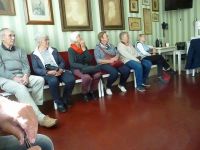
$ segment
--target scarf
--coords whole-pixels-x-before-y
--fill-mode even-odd
[[[71,48],[77,53],[81,55],[82,53],[83,55],[84,50],[83,52],[82,48],[80,48],[75,44],[71,44]]]

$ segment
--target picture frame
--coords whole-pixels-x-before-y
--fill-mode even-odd
[[[125,29],[124,18],[124,13],[123,0],[99,0],[100,17],[101,21],[101,29],[104,30],[123,30]]]
[[[159,22],[159,14],[157,13],[152,12],[152,21],[155,22]]]
[[[14,0],[0,0],[0,15],[13,16],[15,16],[16,15],[15,11]]]
[[[150,6],[150,0],[142,0],[142,4],[148,6]]]
[[[52,1],[50,0],[25,0],[25,6],[26,22],[28,24],[34,24],[34,25],[38,24],[47,25],[53,25],[54,23],[53,13],[52,8]]]
[[[138,31],[142,30],[141,19],[142,18],[134,17],[128,17],[129,30],[132,31]]]
[[[143,12],[144,26],[144,34],[150,35],[151,33],[152,35],[152,27],[151,14],[151,10],[146,8],[143,8]]]
[[[92,19],[91,8],[91,0],[59,0],[60,7],[60,11],[62,28],[63,31],[92,31],[93,29]]]
[[[129,0],[129,9],[130,13],[138,13],[139,11],[138,0]]]
[[[158,13],[159,9],[159,0],[152,0],[152,11],[157,11]]]

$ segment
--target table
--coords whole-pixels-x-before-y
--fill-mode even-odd
[[[175,53],[175,55],[178,55],[178,73],[180,76],[181,72],[181,55],[186,54],[186,50],[176,50]],[[174,63],[175,63],[176,66],[176,58]]]
[[[172,46],[168,47],[156,47],[156,49],[159,55],[160,54],[161,55],[163,53],[167,53],[172,52],[173,56],[173,67],[175,72],[176,70],[176,51],[177,51],[175,46]]]

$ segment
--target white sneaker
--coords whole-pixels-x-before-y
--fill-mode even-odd
[[[124,86],[118,85],[118,88],[122,91],[120,92],[125,92],[123,93],[127,92],[127,91]]]
[[[106,91],[107,96],[108,95],[112,95],[112,93],[111,89],[107,88]]]

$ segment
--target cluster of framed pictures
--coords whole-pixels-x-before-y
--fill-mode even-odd
[[[62,26],[63,31],[72,31],[77,30],[81,31],[82,30],[87,31],[93,30],[92,20],[91,5],[91,0],[58,0],[59,2],[61,18]],[[102,30],[117,29],[123,30],[125,28],[124,25],[124,19],[123,0],[99,0],[100,16],[101,20],[101,24]],[[26,21],[27,24],[54,24],[54,21],[52,7],[52,0],[24,0],[25,5]],[[14,2],[14,0],[0,0],[0,15],[15,15]]]

